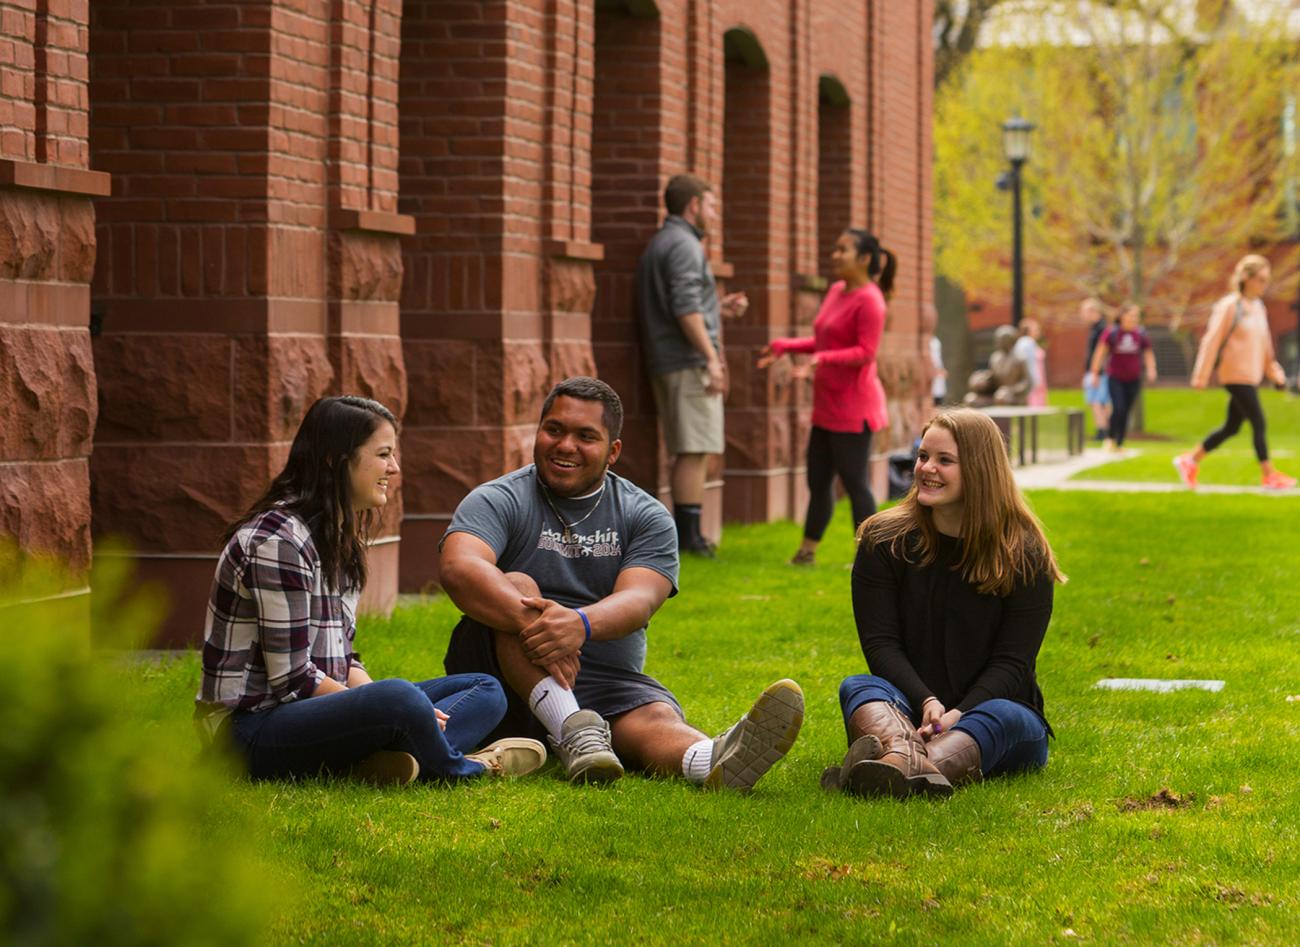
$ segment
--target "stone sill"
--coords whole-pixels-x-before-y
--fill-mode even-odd
[[[554,239],[545,241],[545,253],[551,257],[599,262],[605,260],[604,244]]]
[[[0,159],[0,186],[42,190],[93,197],[108,197],[111,193],[111,176],[107,173],[68,166],[38,163],[12,159]]]
[[[330,220],[332,227],[341,230],[356,230],[388,234],[409,236],[416,232],[415,217],[408,215],[367,210],[358,210],[336,207],[331,209]]]

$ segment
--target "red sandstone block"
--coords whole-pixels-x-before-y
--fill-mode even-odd
[[[38,328],[0,324],[0,391],[9,409],[0,416],[0,460],[49,460],[87,455],[96,418],[95,377],[88,333],[83,329]],[[29,289],[28,297],[41,296],[39,287]]]
[[[408,393],[408,380],[404,365],[402,342],[398,336],[338,336],[333,339],[336,374],[333,390],[345,393],[352,393],[375,399],[386,406],[401,420],[406,412]]]
[[[330,389],[334,375],[324,338],[299,336],[236,337],[233,341],[235,353],[233,390],[242,393],[234,402],[234,429],[243,438],[288,442],[292,438],[308,407]]]
[[[22,549],[59,558],[78,573],[89,567],[91,552],[90,517],[90,481],[87,462],[83,457],[57,463],[29,463],[0,460],[0,534],[15,537]]]
[[[451,513],[468,492],[478,485],[496,477],[508,469],[502,431],[498,428],[415,428],[407,425],[402,436],[404,505],[408,513]]]
[[[94,341],[102,411],[96,433],[97,444],[180,441],[226,441],[232,434],[230,396],[231,346],[226,338],[200,334],[160,335],[112,334],[112,307],[105,318],[106,334]],[[183,304],[177,306],[177,320],[183,319]]]
[[[144,444],[97,444],[91,465],[91,475],[95,484],[94,513],[96,535],[120,537],[149,552],[193,553],[217,550],[224,528],[254,501],[283,463],[284,447],[272,444],[212,445]]]

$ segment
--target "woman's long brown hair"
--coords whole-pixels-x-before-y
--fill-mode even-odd
[[[387,408],[373,400],[354,396],[325,397],[313,404],[303,419],[293,441],[286,464],[265,493],[224,535],[223,544],[256,515],[276,508],[298,516],[309,527],[327,585],[334,593],[363,588],[367,575],[366,552],[370,529],[378,516],[372,511],[354,511],[350,501],[350,463],[358,450],[384,421],[397,428],[397,420]]]
[[[1045,574],[1058,583],[1065,581],[1039,521],[1029,509],[1014,479],[1000,430],[985,413],[959,407],[936,414],[923,431],[937,425],[949,431],[956,442],[964,502],[962,529],[963,551],[958,567],[964,579],[983,593],[1003,596]],[[888,542],[891,553],[908,561],[916,554],[922,566],[935,562],[938,541],[931,510],[921,505],[917,497],[918,485],[915,481],[899,505],[868,518],[859,529],[858,540],[872,546]]]

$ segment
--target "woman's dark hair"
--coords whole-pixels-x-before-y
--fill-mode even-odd
[[[852,236],[858,257],[869,256],[868,275],[874,280],[886,299],[892,297],[893,285],[897,268],[897,259],[895,254],[883,247],[876,236],[863,229],[857,228],[847,228],[845,232]]]
[[[254,517],[269,510],[280,509],[298,516],[307,525],[321,560],[322,571],[330,591],[360,590],[366,581],[366,543],[375,515],[373,510],[358,513],[351,508],[349,466],[356,453],[385,421],[397,429],[397,421],[391,412],[379,402],[356,396],[324,397],[313,404],[302,421],[292,443],[286,464],[262,497],[226,533],[223,544]]]

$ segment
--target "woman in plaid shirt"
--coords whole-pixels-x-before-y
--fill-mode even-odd
[[[256,779],[345,773],[377,783],[407,783],[419,777],[434,780],[532,772],[546,761],[544,746],[533,740],[502,740],[476,753],[471,752],[502,718],[507,704],[499,682],[484,674],[460,674],[415,684],[398,678],[373,682],[354,648],[356,602],[365,580],[368,529],[386,503],[391,479],[398,474],[395,417],[379,402],[352,396],[323,398],[312,405],[295,436],[287,463],[260,501],[229,530],[213,583],[206,621],[202,679],[195,715],[203,737],[230,739]]]

